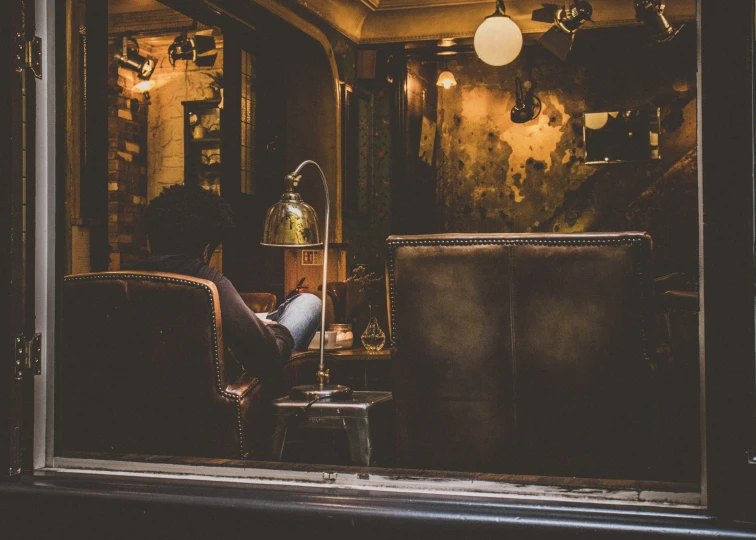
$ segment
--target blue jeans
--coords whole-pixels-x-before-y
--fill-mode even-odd
[[[286,327],[294,337],[294,351],[306,350],[316,331],[320,329],[322,301],[316,295],[309,293],[301,293],[285,301],[274,311],[267,314],[267,319],[274,321]]]

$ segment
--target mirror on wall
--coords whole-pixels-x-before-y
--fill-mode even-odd
[[[654,159],[660,159],[659,145],[660,125],[660,117],[658,108],[647,109],[627,110],[600,112],[587,112],[583,114],[584,128],[585,162],[589,164],[608,163],[616,163]]]

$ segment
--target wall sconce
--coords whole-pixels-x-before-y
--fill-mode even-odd
[[[505,14],[505,6],[503,0],[496,0],[496,11],[485,19],[477,29],[474,36],[474,48],[479,58],[488,65],[499,66],[508,64],[517,58],[522,48],[523,39],[521,30],[511,18]]]
[[[524,123],[534,119],[541,113],[541,100],[531,92],[532,85],[529,80],[522,84],[518,76],[515,80],[516,89],[515,90],[516,102],[510,113],[510,117],[513,123]]]
[[[144,56],[139,53],[139,46],[137,40],[123,35],[122,42],[122,50],[121,54],[116,54],[115,57],[120,67],[136,72],[139,79],[148,80],[152,75],[155,69],[157,61],[156,58],[149,56]],[[128,43],[130,40],[136,48],[129,48]]]
[[[448,70],[447,66],[445,64],[444,69],[439,75],[437,80],[436,85],[448,90],[453,86],[457,86],[457,82],[452,72]]]
[[[603,128],[608,123],[609,117],[609,113],[605,112],[598,112],[596,113],[584,113],[584,124],[585,128],[593,130],[599,130]]]
[[[682,28],[682,25],[676,29],[671,25],[663,14],[665,6],[662,0],[636,0],[635,5],[636,19],[644,25],[649,30],[652,40],[656,43],[664,43],[672,40]]]
[[[554,24],[538,41],[543,46],[563,61],[565,61],[572,47],[576,31],[587,21],[591,21],[592,7],[588,1],[575,1],[571,6],[567,6],[547,5],[532,12],[532,20]]]
[[[204,30],[196,33],[190,39],[185,32],[175,38],[172,44],[169,46],[168,53],[169,62],[173,66],[177,60],[193,61],[199,67],[212,67],[217,59],[217,53],[211,54],[204,54],[216,49],[216,43],[211,30]]]

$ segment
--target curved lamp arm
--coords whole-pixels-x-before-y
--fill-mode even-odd
[[[321,317],[320,346],[319,344],[320,352],[319,369],[317,374],[318,378],[318,382],[321,387],[328,382],[328,373],[324,368],[325,317],[326,311],[328,246],[329,240],[330,201],[326,178],[319,164],[311,160],[307,160],[300,163],[297,167],[287,178],[293,179],[296,186],[301,177],[300,172],[306,165],[313,165],[318,169],[322,182],[325,195],[325,225],[324,238],[322,296]]]

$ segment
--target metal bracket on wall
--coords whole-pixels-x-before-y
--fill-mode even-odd
[[[16,52],[15,56],[16,66],[16,72],[22,73],[25,68],[29,69],[37,79],[42,79],[42,41],[40,37],[35,37],[31,40],[25,40],[21,32],[16,34]]]
[[[16,339],[15,370],[17,377],[22,377],[25,371],[31,371],[36,375],[41,375],[41,333],[35,333],[29,338],[22,334],[18,335]]]

